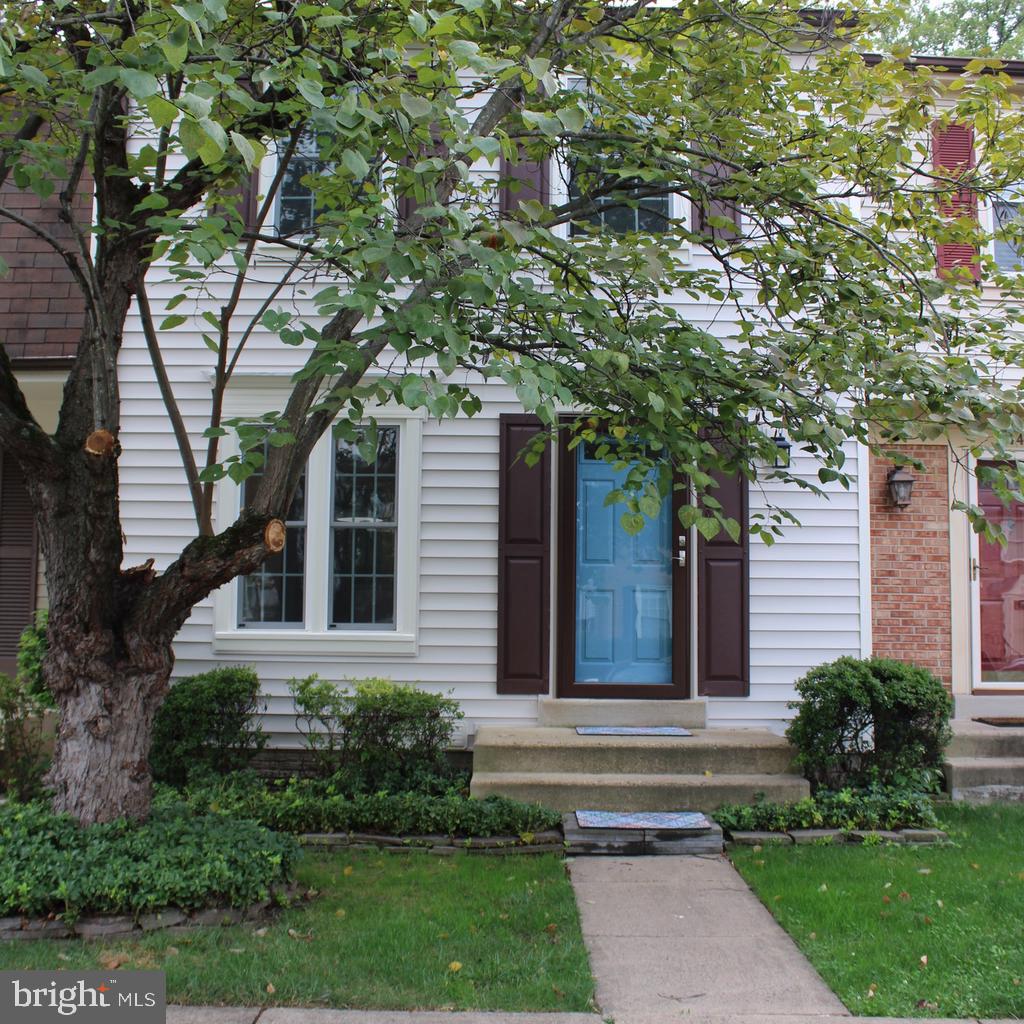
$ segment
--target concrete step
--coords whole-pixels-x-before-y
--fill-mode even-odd
[[[558,772],[651,775],[701,775],[708,770],[715,775],[744,774],[785,774],[791,770],[794,751],[785,739],[766,730],[740,729],[695,730],[691,737],[579,736],[573,728],[482,726],[477,733],[474,748],[474,772],[554,773]]]
[[[777,774],[727,774],[723,775],[549,772],[474,772],[471,785],[472,795],[480,797],[496,794],[546,806],[563,812],[580,809],[596,809],[621,811],[666,810],[696,810],[712,812],[724,803],[750,802],[760,793],[769,801],[785,802],[798,800],[809,795],[809,784],[801,776]]]
[[[955,721],[952,723],[954,736],[946,750],[947,757],[1017,757],[1024,758],[1024,728],[1010,727],[997,727],[971,721]]]
[[[982,786],[1015,786],[1024,788],[1024,757],[963,757],[957,756],[947,758],[945,769],[947,788],[956,800],[956,791]]]
[[[958,695],[954,697],[955,720],[970,720],[977,717],[1024,717],[1024,695],[1008,694],[974,695]]]
[[[538,703],[538,725],[570,727],[592,725],[619,726],[681,726],[687,728],[704,728],[706,724],[706,700],[656,700],[539,698]]]

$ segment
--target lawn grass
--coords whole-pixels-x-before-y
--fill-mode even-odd
[[[939,812],[953,844],[940,847],[886,846],[853,848],[797,847],[733,848],[731,856],[738,870],[854,1015],[889,1016],[1024,1018],[1024,805],[965,806],[949,804]]]
[[[299,882],[320,892],[312,902],[284,912],[262,929],[254,926],[200,929],[181,934],[153,934],[136,941],[0,943],[0,969],[101,969],[117,962],[125,969],[163,969],[166,973],[168,1002],[189,1004],[315,1006],[384,1009],[440,1008],[521,1011],[583,1011],[591,1009],[593,985],[572,891],[560,857],[486,857],[463,855],[442,858],[421,854],[393,855],[352,853],[303,859],[298,871]]]

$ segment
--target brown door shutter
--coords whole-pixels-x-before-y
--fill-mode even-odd
[[[502,157],[500,163],[500,179],[504,184],[500,191],[499,208],[502,215],[507,216],[519,213],[519,203],[535,199],[547,207],[550,199],[549,161],[536,162],[523,159],[513,164]]]
[[[958,177],[974,167],[973,127],[961,124],[952,124],[943,128],[936,126],[933,130],[933,165],[935,170],[944,177]],[[940,273],[960,267],[967,267],[975,281],[980,279],[980,267],[978,250],[974,245],[958,243],[938,243],[936,253],[937,265]],[[949,201],[942,206],[942,214],[951,220],[968,217],[974,220],[978,219],[978,196],[972,189],[964,188],[955,193]]]
[[[31,622],[35,604],[36,562],[35,523],[30,501],[20,469],[13,458],[4,458],[0,453],[0,672],[14,673],[20,632]]]
[[[737,237],[740,232],[741,215],[739,207],[729,200],[717,197],[717,193],[729,175],[728,167],[720,163],[712,163],[703,175],[710,198],[706,201],[692,201],[692,230],[704,238],[714,241],[726,241]],[[710,223],[711,218],[722,218],[729,221],[730,225],[714,225]]]
[[[698,594],[698,694],[710,696],[747,696],[749,691],[749,565],[747,480],[740,475],[732,476],[715,473],[719,486],[711,493],[722,504],[724,515],[737,521],[741,527],[739,540],[735,543],[724,530],[709,541],[700,536],[697,550]]]
[[[550,573],[550,453],[547,447],[539,464],[531,467],[518,457],[523,448],[543,427],[536,416],[520,414],[501,415],[499,422],[499,493],[497,691],[503,694],[541,694],[549,691]]]

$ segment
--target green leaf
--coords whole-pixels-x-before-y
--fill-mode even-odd
[[[230,131],[230,138],[235,148],[240,154],[247,169],[252,170],[256,160],[255,150],[249,140],[239,133],[235,131]]]
[[[146,102],[147,111],[151,119],[157,128],[168,128],[180,114],[178,108],[172,103],[157,94],[149,98]]]
[[[421,97],[410,94],[406,92],[402,92],[399,98],[402,108],[415,120],[419,120],[427,118],[432,113],[434,108],[431,102]]]
[[[320,83],[304,78],[299,77],[295,82],[295,86],[301,95],[310,105],[316,109],[322,109],[325,105],[326,101],[322,91],[322,86]]]
[[[369,165],[363,156],[359,151],[351,149],[346,149],[342,155],[342,162],[345,167],[353,176],[358,182],[364,179],[369,175],[370,169]]]
[[[110,83],[119,79],[121,70],[118,66],[100,66],[85,75],[82,82],[84,88],[90,91]]]
[[[41,89],[45,89],[49,86],[49,81],[46,76],[41,70],[30,64],[24,63],[18,64],[18,72],[28,83]]]
[[[143,100],[159,92],[159,83],[156,77],[148,72],[135,69],[125,68],[120,71],[120,80],[129,93],[137,100]]]
[[[417,37],[422,39],[426,38],[429,29],[429,25],[426,19],[421,13],[414,11],[409,14],[408,21],[410,26]]]
[[[171,330],[185,323],[188,319],[185,315],[175,314],[164,319],[159,326],[159,331]]]

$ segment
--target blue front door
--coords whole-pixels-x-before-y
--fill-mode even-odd
[[[620,524],[623,505],[604,505],[608,492],[623,485],[627,470],[617,471],[606,462],[590,457],[590,447],[581,443],[573,453],[562,452],[575,463],[574,493],[575,517],[573,548],[575,553],[574,638],[573,678],[564,689],[597,695],[604,688],[677,688],[683,682],[674,677],[673,610],[674,558],[671,501],[664,501],[658,519],[648,521],[638,535],[629,536]]]

